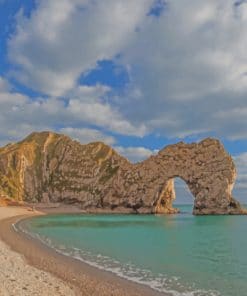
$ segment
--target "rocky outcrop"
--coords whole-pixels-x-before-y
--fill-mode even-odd
[[[160,213],[169,214],[178,212],[172,205],[175,198],[174,178],[179,177],[185,181],[195,198],[193,214],[244,214],[245,212],[231,194],[236,177],[236,170],[232,159],[218,140],[212,139],[206,139],[199,143],[187,144],[183,143],[167,146],[156,155],[138,164],[132,164],[118,154],[110,147],[100,142],[82,145],[66,136],[48,132],[32,134],[19,143],[8,145],[0,149],[0,198],[11,198],[18,201],[37,202],[55,202],[76,203],[86,210],[95,212],[100,210],[111,211],[145,213]]]

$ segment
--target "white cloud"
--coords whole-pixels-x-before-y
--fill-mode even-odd
[[[102,141],[107,144],[109,145],[113,145],[115,143],[115,139],[113,137],[106,135],[98,130],[86,128],[75,128],[68,127],[60,129],[60,133],[61,132],[77,140],[83,144],[88,144],[86,143],[93,142]]]
[[[34,130],[55,130],[67,133],[73,137],[77,138],[84,143],[88,141],[104,141],[108,144],[112,144],[116,142],[112,136],[107,135],[107,131],[113,131],[127,135],[137,134],[142,135],[145,131],[145,126],[134,126],[124,118],[118,110],[113,108],[110,104],[104,101],[104,95],[110,90],[106,87],[98,85],[90,87],[79,87],[68,94],[70,96],[64,101],[60,99],[51,97],[45,98],[31,99],[27,96],[8,89],[12,86],[5,87],[8,83],[0,77],[0,85],[4,82],[0,88],[0,139],[1,143],[19,140]],[[100,132],[98,129],[104,127],[105,133]],[[88,128],[88,126],[94,126],[94,128]]]
[[[9,55],[11,60],[20,70],[13,74],[26,84],[44,93],[56,96],[63,96],[69,100],[68,108],[63,108],[59,118],[63,118],[71,127],[70,117],[74,123],[92,124],[117,133],[142,136],[150,132],[173,138],[178,137],[211,135],[233,139],[247,139],[247,116],[245,116],[247,87],[247,2],[237,5],[231,0],[189,0],[185,1],[175,0],[167,0],[166,8],[159,17],[146,16],[154,0],[94,0],[61,0],[40,0],[36,10],[32,14],[30,19],[19,14],[16,33],[9,40]],[[85,87],[78,88],[78,77],[93,69],[101,59],[114,59],[128,70],[131,81],[123,95],[115,95],[115,102],[104,87],[98,87],[98,96],[95,100],[97,85],[92,91],[92,101]],[[60,103],[54,99],[46,103],[42,102],[42,108],[52,103],[54,108],[59,108]],[[120,58],[114,57],[120,52]],[[47,112],[53,112],[47,107]],[[81,91],[81,97],[77,94]]]
[[[174,187],[175,187],[176,199],[174,200],[174,204],[193,204],[194,200],[194,197],[190,191],[186,183],[180,178],[175,178]]]
[[[237,169],[237,186],[240,188],[246,188],[247,191],[247,152],[246,152],[234,157],[234,158]]]
[[[237,173],[237,178],[236,183],[234,189],[234,195],[236,195],[237,199],[241,201],[246,204],[247,204],[247,152],[246,152],[234,157],[235,165],[236,163]]]
[[[141,23],[147,12],[149,7],[153,0],[109,0],[105,1],[99,0],[94,1],[84,0],[39,0],[37,8],[29,19],[21,14],[18,17],[18,23],[16,34],[9,40],[9,54],[11,61],[19,66],[19,72],[15,72],[15,76],[21,81],[31,87],[39,90],[47,94],[59,96],[63,94],[74,87],[81,73],[89,70],[95,67],[98,60],[105,59],[111,59],[123,49],[125,45],[134,33],[137,26]]]
[[[126,48],[122,60],[122,64],[128,64],[131,77],[133,90],[139,94],[138,99],[130,95],[128,96],[129,100],[123,100],[122,107],[124,114],[133,122],[144,122],[149,129],[169,137],[182,137],[195,134],[211,134],[231,138],[237,133],[239,138],[246,138],[247,128],[246,118],[235,116],[231,122],[226,117],[220,116],[219,111],[227,114],[231,113],[233,108],[241,109],[246,106],[247,82],[247,57],[246,53],[247,41],[247,2],[239,6],[233,6],[234,2],[230,0],[211,0],[207,1],[199,0],[190,0],[186,1],[175,0],[167,1],[167,8],[159,18],[149,18],[142,25],[139,31]]]
[[[2,77],[0,75],[0,93],[4,91],[8,91],[10,87],[8,81]]]
[[[146,128],[144,124],[133,125],[123,117],[121,113],[117,108],[113,108],[110,103],[105,100],[105,96],[106,98],[109,88],[101,85],[97,85],[92,87],[86,86],[81,86],[75,89],[69,94],[70,98],[66,110],[69,115],[74,118],[82,122],[87,123],[106,128],[111,131],[121,134],[128,135],[135,135],[142,136],[147,132]]]
[[[147,148],[143,147],[126,147],[116,146],[118,147],[114,147],[119,154],[122,155],[128,159],[132,162],[137,162],[142,161],[146,159],[152,155],[157,153],[159,151],[155,150],[151,150]]]

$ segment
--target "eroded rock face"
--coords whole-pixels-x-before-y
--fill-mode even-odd
[[[199,143],[188,144],[180,143],[166,147],[157,154],[138,164],[132,164],[127,160],[119,155],[110,147],[100,142],[83,145],[65,136],[48,132],[33,133],[20,143],[8,145],[0,149],[0,196],[9,197],[15,200],[74,203],[79,204],[82,208],[92,212],[104,210],[109,211],[149,213],[160,213],[169,214],[178,212],[171,206],[176,196],[174,188],[174,178],[179,177],[185,181],[195,198],[193,214],[244,214],[245,212],[237,201],[232,197],[231,193],[236,177],[236,170],[232,159],[217,139],[207,139]]]
[[[233,198],[231,194],[236,178],[236,170],[232,159],[229,154],[225,151],[223,146],[218,140],[212,139],[206,139],[199,143],[188,144],[180,143],[169,146],[160,151],[157,156],[154,156],[138,165],[138,170],[153,172],[148,177],[147,173],[145,180],[147,195],[150,197],[156,194],[159,198],[154,200],[156,204],[156,212],[166,212],[167,208],[170,209],[172,202],[164,202],[163,192],[171,192],[170,200],[175,199],[170,181],[175,177],[179,177],[185,181],[195,199],[193,213],[196,214],[237,214],[245,212],[241,208],[240,204]],[[165,197],[166,201],[170,199],[166,197]]]

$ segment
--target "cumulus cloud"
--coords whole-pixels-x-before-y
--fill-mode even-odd
[[[152,155],[157,153],[159,151],[157,150],[151,150],[147,148],[143,147],[125,147],[118,146],[114,147],[118,152],[120,154],[128,159],[133,163],[145,160],[146,159]]]
[[[9,40],[9,58],[15,66],[14,76],[28,86],[54,97],[63,96],[69,101],[67,108],[63,108],[60,117],[69,123],[69,115],[75,123],[82,121],[97,125],[114,132],[142,136],[150,132],[173,138],[178,137],[211,135],[233,139],[246,139],[247,135],[246,97],[247,89],[247,57],[246,53],[247,43],[247,1],[217,0],[189,0],[185,1],[175,0],[160,1],[146,0],[98,0],[94,1],[84,0],[56,0],[40,0],[35,11],[27,18],[19,13],[17,20],[17,28],[15,34]],[[78,94],[81,90],[85,95],[86,89],[78,87],[78,78],[96,67],[98,61],[104,59],[113,59],[128,70],[130,83],[120,95],[116,93],[114,102],[107,89],[98,88],[98,98],[88,101],[83,94],[79,99]],[[159,16],[148,13],[155,3],[165,7],[159,7],[162,12]],[[42,102],[42,108],[52,103],[56,109],[60,103],[54,99],[46,103]]]
[[[235,157],[235,161],[237,169],[237,186],[238,188],[242,188],[246,189],[246,194],[247,192],[247,152],[245,152]]]
[[[94,1],[84,0],[40,0],[36,9],[32,14],[30,20],[19,13],[17,21],[18,25],[15,33],[9,41],[9,56],[12,62],[19,66],[19,72],[14,73],[17,78],[24,83],[47,94],[58,96],[62,95],[68,90],[72,89],[76,84],[77,80],[82,72],[88,71],[96,66],[97,60],[107,59],[111,59],[120,52],[131,37],[135,32],[136,27],[141,23],[147,12],[152,0],[109,0],[105,1],[99,0]]]
[[[113,144],[115,141],[113,137],[99,131],[99,128],[105,127],[108,130],[116,131],[123,134],[141,134],[145,128],[141,126],[134,126],[122,117],[120,113],[106,102],[104,101],[103,96],[109,89],[100,85],[89,87],[80,87],[72,91],[66,100],[62,100],[54,97],[31,99],[26,95],[21,94],[12,90],[10,86],[0,77],[0,107],[1,111],[0,118],[0,134],[1,144],[11,141],[19,140],[34,130],[38,131],[45,130],[55,130],[67,133],[73,137],[77,138],[84,143],[90,141],[104,140],[107,144]],[[94,125],[94,128],[89,127]]]
[[[218,136],[245,138],[247,122],[243,117],[238,117],[239,110],[246,106],[247,78],[246,72],[247,66],[247,57],[245,48],[247,47],[247,3],[236,6],[233,1],[217,0],[202,1],[204,0],[191,0],[185,1],[173,0],[167,1],[167,6],[164,12],[159,18],[155,17],[147,19],[125,50],[122,59],[123,64],[128,64],[132,80],[132,92],[139,93],[138,97],[129,96],[129,101],[123,100],[124,111],[127,116],[137,122],[145,121],[147,126],[158,133],[173,137],[182,137],[194,134],[214,134]],[[228,117],[221,114],[231,114],[234,108],[237,108],[230,122]],[[133,101],[138,107],[133,111]]]
[[[114,137],[106,135],[98,130],[87,128],[75,128],[68,127],[60,129],[60,132],[64,133],[83,144],[86,144],[91,142],[102,141],[107,144],[110,145],[114,144],[116,142],[115,141]]]
[[[72,98],[68,101],[68,105],[66,109],[67,113],[67,116],[71,115],[76,119],[88,123],[103,127],[108,129],[108,130],[127,135],[134,135],[143,136],[146,132],[146,126],[142,123],[135,125],[132,124],[123,117],[119,109],[115,108],[108,102],[104,100],[104,98],[109,90],[109,88],[101,85],[97,85],[92,87],[86,86],[80,86],[71,92],[68,96]]]
[[[237,178],[235,186],[233,192],[237,199],[246,204],[247,204],[247,152],[246,152],[234,157],[235,162],[237,170]]]
[[[10,86],[7,80],[0,76],[0,92],[7,91],[9,90]]]

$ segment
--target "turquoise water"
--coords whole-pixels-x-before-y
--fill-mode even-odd
[[[88,263],[92,265],[112,272],[124,277],[140,283],[144,283],[157,290],[169,292],[173,295],[198,295],[247,296],[247,238],[246,234],[247,216],[192,216],[192,206],[180,206],[183,213],[178,215],[166,216],[138,215],[54,215],[38,217],[23,222],[21,227],[47,244],[55,248],[60,252]]]

